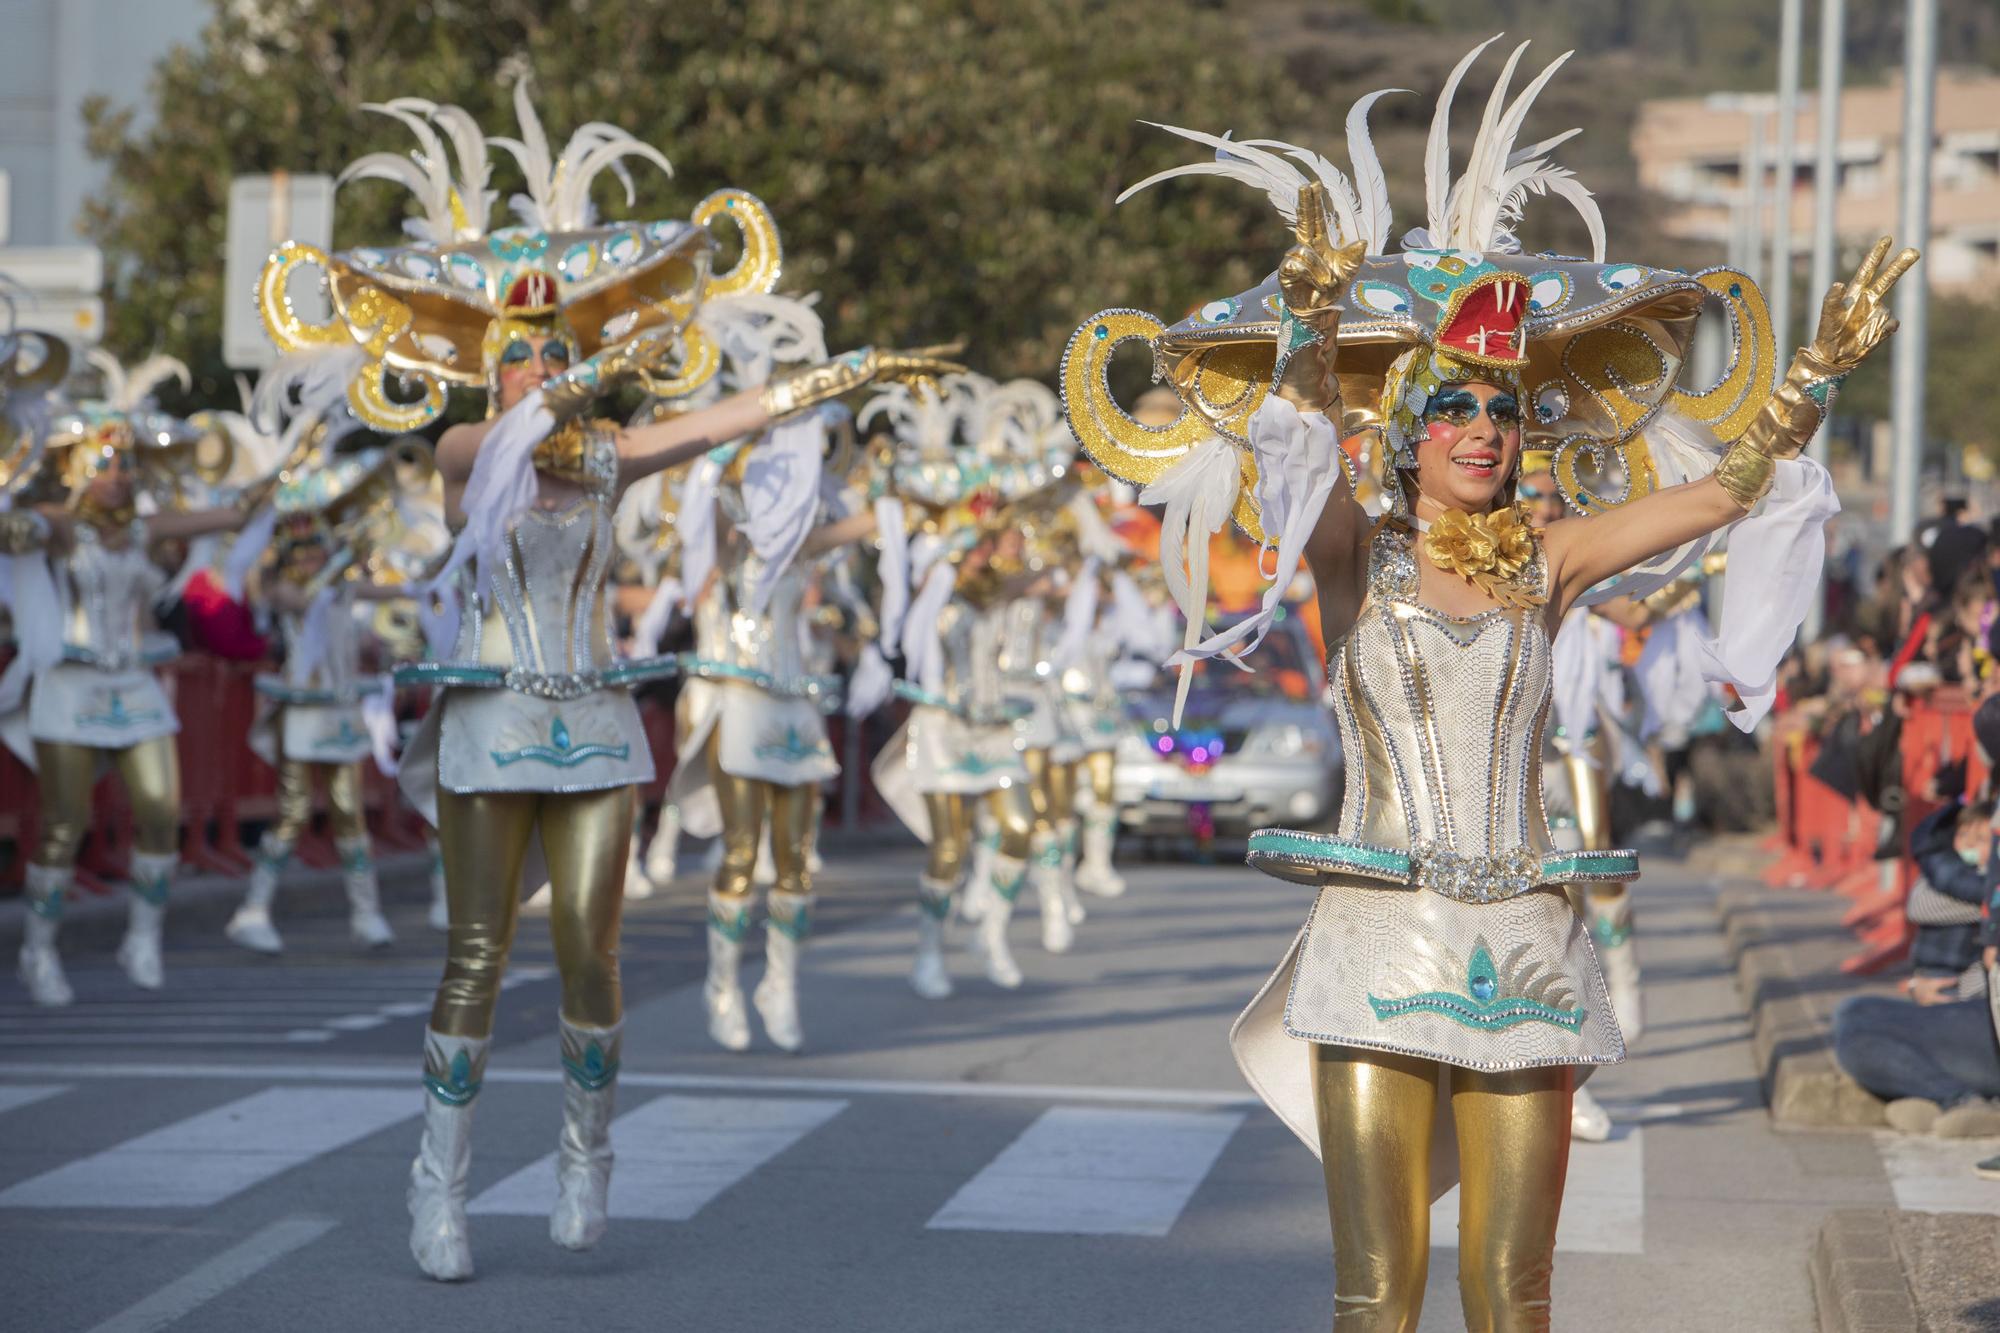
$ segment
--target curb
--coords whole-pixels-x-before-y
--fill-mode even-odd
[[[1831,1045],[1832,1010],[1839,1000],[1868,988],[1839,974],[1838,964],[1851,945],[1839,922],[1844,900],[1826,895],[1728,885],[1717,892],[1717,911],[1751,1025],[1753,1055],[1772,1119],[1783,1126],[1826,1128],[1874,1128],[1886,1125],[1885,1104],[1847,1076],[1835,1063]]]
[[[1896,1243],[1895,1210],[1843,1209],[1830,1213],[1818,1232],[1811,1253],[1810,1270],[1821,1333],[1910,1333],[1924,1327]]]

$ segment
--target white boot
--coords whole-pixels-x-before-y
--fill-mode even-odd
[[[628,852],[624,883],[624,896],[629,899],[643,899],[652,897],[659,886],[653,883],[645,867],[641,831],[643,820],[643,806],[635,809],[631,838],[628,842]]]
[[[1078,856],[1078,822],[1073,818],[1058,822],[1056,829],[1056,854],[1059,871],[1057,883],[1071,925],[1080,925],[1086,920],[1087,914],[1077,892],[1075,878]]]
[[[669,803],[662,806],[656,831],[645,853],[644,868],[647,879],[657,888],[664,888],[676,878],[681,819],[677,805]]]
[[[1586,891],[1589,908],[1589,923],[1605,979],[1609,999],[1624,1039],[1629,1043],[1637,1042],[1644,1029],[1640,969],[1633,936],[1634,916],[1632,896],[1628,887],[1614,896],[1602,896]]]
[[[226,937],[232,942],[251,951],[272,955],[281,954],[283,947],[282,940],[273,923],[271,909],[280,875],[291,854],[292,847],[267,831],[255,854],[245,899],[225,927]]]
[[[433,844],[431,850],[431,859],[429,877],[431,896],[428,924],[435,931],[448,931],[450,922],[445,873],[441,851]]]
[[[365,834],[354,838],[337,840],[336,847],[341,862],[345,889],[350,908],[350,934],[355,941],[370,949],[382,949],[394,943],[394,933],[380,910],[378,877],[370,852],[369,842]]]
[[[1572,1115],[1572,1138],[1586,1142],[1599,1143],[1607,1141],[1611,1135],[1612,1123],[1608,1114],[1586,1088],[1578,1087],[1574,1093]]]
[[[769,1039],[782,1050],[793,1054],[802,1049],[804,1039],[798,1011],[798,970],[803,944],[810,932],[811,895],[772,890],[767,896],[766,945],[766,970],[752,997]]]
[[[1009,948],[1007,930],[1017,897],[1026,879],[1026,863],[1020,859],[995,853],[989,902],[978,923],[974,946],[983,959],[988,979],[1003,989],[1018,989],[1023,979]]]
[[[746,1006],[739,979],[742,942],[750,927],[750,905],[748,899],[729,898],[710,892],[707,934],[708,964],[703,993],[710,1037],[726,1050],[741,1052],[749,1047],[750,1037]]]
[[[926,875],[919,879],[919,942],[910,977],[912,988],[923,998],[935,1000],[951,996],[953,989],[946,962],[946,928],[951,914],[953,885]]]
[[[417,1154],[412,1164],[406,1200],[412,1223],[409,1248],[418,1265],[428,1276],[441,1281],[457,1281],[472,1277],[473,1267],[466,1214],[473,1102],[480,1090],[489,1042],[483,1039],[458,1038],[426,1030],[424,1124]]]
[[[551,1217],[550,1234],[555,1243],[569,1250],[584,1250],[594,1245],[606,1229],[608,1185],[614,1160],[608,1131],[613,1112],[623,1022],[608,1028],[578,1027],[560,1018],[560,1039],[564,1071],[564,1120],[557,1157],[558,1197]]]
[[[66,893],[74,875],[70,867],[46,866],[30,862],[26,869],[26,895],[28,911],[24,924],[24,936],[18,959],[19,974],[33,1004],[46,1007],[65,1007],[74,1001],[74,993],[66,979],[56,943]]]
[[[117,954],[118,961],[133,984],[143,989],[158,990],[163,986],[164,976],[162,949],[165,907],[179,855],[136,853],[132,856],[128,928]]]
[[[757,856],[753,870],[752,881],[755,887],[768,889],[777,883],[777,875],[774,858],[771,847],[771,832],[768,825],[759,841]]]
[[[1037,832],[1034,843],[1035,852],[1029,876],[1035,890],[1040,912],[1041,942],[1046,951],[1056,954],[1066,953],[1073,947],[1075,931],[1062,886],[1061,848],[1057,836],[1044,832]]]
[[[1116,898],[1126,891],[1126,881],[1114,870],[1113,859],[1117,817],[1115,812],[1094,807],[1083,817],[1081,831],[1081,859],[1074,877],[1075,886],[1083,892],[1106,898]]]
[[[973,843],[971,864],[966,880],[966,890],[959,896],[958,911],[960,919],[968,923],[978,923],[993,898],[992,882],[995,871],[994,862],[1000,842],[1000,832],[983,812],[977,825],[979,832]]]

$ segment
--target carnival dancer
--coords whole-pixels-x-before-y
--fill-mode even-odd
[[[1099,507],[1111,503],[1111,486],[1098,469],[1080,466],[1082,485],[1067,507],[1078,538],[1080,567],[1065,613],[1062,683],[1072,726],[1083,751],[1076,788],[1076,817],[1080,832],[1080,848],[1073,876],[1077,890],[1109,899],[1125,893],[1127,884],[1115,868],[1113,856],[1119,820],[1115,781],[1115,759],[1119,743],[1132,729],[1113,668],[1128,645],[1113,583],[1127,550],[1107,524]],[[1070,629],[1074,624],[1087,627],[1080,634]]]
[[[1334,1236],[1337,1329],[1413,1329],[1426,1283],[1430,1201],[1452,1183],[1449,1146],[1455,1141],[1461,1187],[1459,1285],[1469,1327],[1546,1329],[1556,1227],[1568,1156],[1572,1090],[1580,1069],[1622,1059],[1623,1045],[1589,938],[1561,886],[1635,875],[1631,854],[1553,849],[1538,793],[1553,629],[1586,592],[1619,573],[1628,596],[1685,566],[1731,523],[1732,567],[1748,565],[1767,596],[1721,623],[1714,668],[1739,683],[1744,726],[1770,704],[1772,671],[1803,617],[1822,558],[1822,521],[1838,508],[1823,470],[1798,457],[1841,378],[1892,330],[1885,297],[1917,255],[1878,243],[1852,279],[1828,292],[1814,337],[1768,399],[1774,349],[1759,294],[1746,276],[1605,263],[1595,203],[1544,155],[1563,136],[1516,152],[1515,136],[1554,64],[1509,101],[1518,48],[1499,79],[1462,177],[1449,177],[1450,95],[1484,43],[1454,68],[1434,116],[1425,166],[1428,227],[1389,255],[1390,210],[1362,99],[1348,119],[1352,177],[1306,150],[1177,130],[1217,151],[1217,160],[1158,175],[1224,174],[1266,189],[1296,241],[1270,280],[1169,330],[1137,311],[1104,311],[1072,339],[1063,374],[1072,425],[1100,465],[1174,496],[1225,491],[1252,535],[1277,546],[1276,579],[1258,615],[1188,652],[1247,654],[1267,629],[1300,560],[1309,560],[1333,657],[1330,696],[1350,770],[1337,835],[1261,829],[1251,837],[1251,864],[1317,890],[1307,923],[1232,1032],[1247,1079],[1324,1162]],[[1170,427],[1149,431],[1113,403],[1103,374],[1117,345],[1145,337],[1190,411]],[[1590,261],[1523,254],[1513,231],[1530,194],[1558,194],[1582,213],[1597,252]],[[1740,354],[1721,384],[1698,392],[1675,387],[1704,302],[1727,310]],[[1556,450],[1555,478],[1573,515],[1535,529],[1516,506],[1511,484],[1523,442]],[[1360,508],[1342,462],[1345,425],[1390,508],[1378,518]],[[1172,457],[1213,431],[1225,442]]]
[[[35,1004],[58,1007],[73,1002],[56,944],[65,895],[73,882],[77,852],[91,821],[91,792],[101,765],[115,769],[124,782],[134,821],[128,927],[116,957],[132,983],[147,990],[163,986],[162,939],[166,906],[179,855],[180,793],[174,710],[152,669],[178,653],[171,639],[150,629],[152,600],[169,582],[152,557],[154,543],[230,531],[241,526],[257,494],[246,490],[240,506],[188,508],[189,481],[217,481],[230,469],[229,437],[201,430],[154,407],[151,391],[170,376],[187,383],[187,369],[169,357],[154,357],[126,370],[103,352],[89,357],[103,378],[105,395],[60,406],[49,420],[40,456],[6,477],[17,503],[0,517],[0,552],[11,558],[12,608],[19,653],[0,683],[0,736],[38,776],[42,835],[26,869],[29,912],[19,963],[22,980]],[[21,372],[16,345],[6,349],[10,397],[59,382],[70,361],[67,346],[47,335],[11,335],[41,339],[41,359],[33,371]],[[136,502],[143,492],[156,509],[142,518]]]
[[[424,210],[412,245],[326,254],[293,243],[279,248],[259,287],[268,329],[293,358],[266,382],[271,395],[332,385],[371,427],[407,431],[439,415],[450,385],[487,389],[490,419],[447,429],[437,450],[448,515],[465,523],[437,589],[457,589],[431,640],[439,658],[398,676],[435,687],[431,709],[402,763],[399,780],[417,808],[436,817],[450,900],[449,956],[426,1037],[424,1134],[410,1176],[411,1250],[421,1269],[441,1281],[472,1275],[465,1207],[472,1121],[530,845],[538,840],[553,888],[550,922],[562,984],[560,1030],[565,1102],[550,1236],[565,1248],[588,1248],[602,1235],[611,1159],[609,1132],[623,1029],[616,945],[635,790],[653,771],[631,686],[673,670],[671,660],[614,660],[603,600],[617,496],[627,484],[733,440],[772,431],[778,451],[819,450],[816,404],[883,375],[930,375],[951,368],[930,355],[861,351],[751,385],[709,405],[624,428],[589,415],[593,402],[631,384],[669,400],[699,389],[723,359],[705,304],[735,297],[762,302],[780,273],[775,227],[758,201],[736,190],[710,196],[688,221],[604,224],[592,220],[591,179],[625,156],[668,168],[658,151],[602,122],[586,126],[553,158],[522,81],[514,96],[522,137],[501,141],[527,177],[521,225],[489,231],[488,142],[463,110],[405,98],[379,108],[416,132],[423,150],[408,159],[380,152],[360,159],[345,176],[379,176],[410,185]],[[317,266],[336,292],[334,323],[306,326],[285,298],[295,272]],[[744,234],[744,257],[727,274],[710,273],[716,218],[735,219]],[[388,367],[408,392],[398,400],[383,391]],[[760,318],[739,308],[740,327],[747,336]]]
[[[259,843],[244,901],[224,929],[227,939],[256,953],[279,954],[284,946],[271,914],[282,871],[311,820],[313,792],[322,785],[349,906],[349,933],[366,948],[386,948],[395,937],[380,907],[379,885],[363,804],[362,767],[376,747],[361,704],[381,683],[362,672],[361,604],[406,599],[413,591],[388,554],[412,533],[400,506],[414,504],[435,473],[428,445],[415,439],[392,443],[357,426],[343,409],[326,422],[302,416],[296,424],[310,436],[309,451],[288,465],[287,478],[272,497],[272,562],[253,593],[279,631],[284,652],[282,673],[257,678],[261,712],[248,739],[251,750],[278,772],[278,816]],[[246,539],[230,553],[232,575],[260,555]]]

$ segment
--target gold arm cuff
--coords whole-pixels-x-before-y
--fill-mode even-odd
[[[1798,351],[1781,385],[1775,390],[1741,438],[1756,450],[1773,458],[1793,458],[1802,452],[1819,428],[1846,372],[1820,358],[1810,347]]]
[[[1718,484],[1748,513],[1771,488],[1774,471],[1773,459],[1749,442],[1747,436],[1730,445],[1720,459],[1713,475]]]
[[[874,375],[873,351],[862,349],[847,353],[830,361],[774,377],[764,385],[759,398],[766,413],[774,423],[870,383]]]
[[[43,549],[48,543],[50,528],[48,520],[42,515],[31,510],[0,512],[0,554],[17,555]]]

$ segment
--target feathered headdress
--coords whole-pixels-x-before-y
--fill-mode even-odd
[[[626,131],[601,122],[586,123],[554,156],[524,78],[513,90],[519,138],[487,137],[464,109],[408,97],[365,107],[406,125],[418,142],[409,156],[370,152],[346,168],[339,181],[388,180],[409,188],[420,213],[405,223],[409,246],[359,248],[334,255],[291,241],[275,250],[260,279],[257,299],[268,332],[287,357],[259,390],[264,414],[287,408],[289,398],[320,407],[342,393],[358,419],[379,431],[412,431],[439,416],[451,386],[484,387],[490,382],[494,330],[505,321],[540,321],[571,339],[579,358],[660,329],[680,336],[680,362],[675,374],[648,381],[651,391],[668,398],[695,391],[721,368],[724,350],[694,317],[706,300],[769,293],[780,278],[782,253],[775,224],[762,203],[741,190],[721,189],[700,202],[688,220],[607,223],[595,217],[589,189],[607,171],[623,185],[628,206],[636,199],[626,162],[637,158],[671,175],[667,157]],[[517,224],[490,229],[493,148],[508,154],[523,174],[526,189],[511,200]],[[332,302],[332,319],[315,325],[301,317],[292,297],[303,273],[323,284]],[[733,221],[742,238],[742,257],[726,274],[712,271],[716,222]]]
[[[75,397],[59,405],[48,419],[45,446],[71,492],[78,492],[113,456],[125,456],[133,464],[139,485],[163,502],[182,508],[198,499],[191,481],[213,486],[229,473],[234,459],[234,441],[228,434],[213,432],[158,408],[153,394],[171,379],[187,389],[192,381],[187,366],[171,356],[154,354],[128,368],[100,347],[85,352],[86,363],[97,373],[102,389],[97,395]]]
[[[1663,480],[1643,432],[1663,412],[1674,412],[1732,439],[1759,409],[1773,366],[1772,334],[1761,295],[1747,275],[1723,268],[1694,274],[1606,260],[1602,217],[1588,190],[1549,155],[1578,130],[1516,147],[1536,97],[1569,57],[1558,57],[1512,97],[1512,80],[1527,44],[1514,48],[1493,90],[1462,172],[1452,175],[1448,125],[1454,96],[1466,71],[1496,37],[1459,60],[1438,99],[1424,158],[1426,225],[1403,235],[1399,252],[1387,254],[1392,225],[1383,167],[1367,130],[1368,112],[1389,89],[1361,97],[1345,119],[1351,174],[1305,147],[1162,127],[1215,150],[1215,159],[1156,173],[1120,196],[1184,175],[1219,175],[1261,188],[1289,225],[1302,187],[1324,187],[1334,244],[1366,243],[1368,255],[1343,294],[1336,366],[1347,414],[1339,434],[1360,437],[1384,493],[1395,498],[1394,468],[1413,465],[1419,402],[1443,378],[1472,366],[1489,377],[1518,377],[1525,393],[1526,447],[1548,451],[1564,500],[1581,512],[1610,507],[1650,491]],[[1254,538],[1265,539],[1249,425],[1272,388],[1284,303],[1275,273],[1249,292],[1212,301],[1172,328],[1143,311],[1113,308],[1087,320],[1071,338],[1061,371],[1065,405],[1077,439],[1105,471],[1139,485],[1154,482],[1213,435],[1236,445],[1236,519]],[[1169,425],[1144,426],[1113,401],[1105,376],[1116,348],[1137,338],[1152,346],[1155,379],[1170,382],[1186,409]],[[1524,253],[1517,232],[1530,198],[1561,198],[1580,215],[1593,244],[1590,258]],[[1735,354],[1721,382],[1696,392],[1677,387],[1698,315],[1710,299],[1727,308]]]

